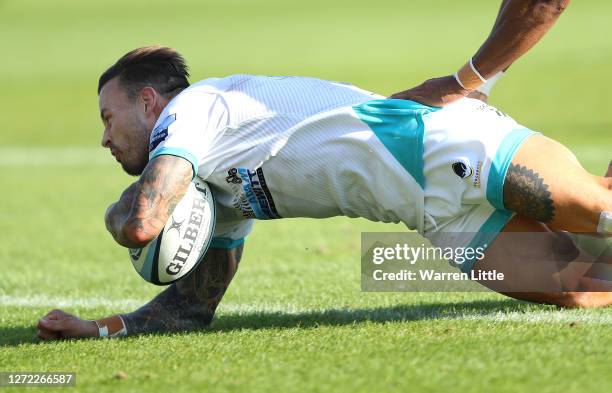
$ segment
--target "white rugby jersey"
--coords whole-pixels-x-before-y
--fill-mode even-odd
[[[211,185],[217,204],[217,224],[215,234],[218,246],[225,241],[235,244],[248,235],[254,219],[274,219],[286,217],[304,217],[321,218],[341,215],[385,222],[403,222],[410,227],[422,229],[423,205],[422,187],[355,111],[354,107],[383,97],[348,84],[303,77],[276,77],[245,75],[236,75],[225,78],[211,78],[192,85],[172,100],[162,112],[150,137],[150,158],[164,154],[181,156],[193,163],[195,174]],[[406,145],[406,155],[415,154]]]

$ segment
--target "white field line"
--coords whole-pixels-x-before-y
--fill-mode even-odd
[[[29,296],[18,296],[0,295],[0,307],[38,307],[61,308],[69,307],[84,308],[94,308],[101,307],[114,308],[123,310],[136,308],[146,303],[147,300],[126,299],[122,300],[113,300],[101,298],[55,298],[41,295]]]
[[[26,167],[35,166],[105,166],[118,165],[109,151],[100,147],[69,146],[65,147],[0,147],[0,167],[22,166]],[[612,158],[609,148],[606,146],[591,145],[572,148],[572,151],[585,163],[594,159],[600,160],[602,156]],[[605,171],[606,167],[601,170]]]
[[[404,315],[405,320],[442,319],[498,322],[517,322],[534,324],[541,323],[579,323],[603,325],[612,325],[612,313],[586,313],[579,310],[551,310],[547,311],[519,312],[515,311],[476,314],[468,312],[464,313],[460,312],[446,313],[427,316],[424,311],[408,312]],[[25,297],[0,295],[0,307],[66,308],[70,307],[81,308],[92,308],[103,307],[123,311],[132,310],[144,304],[147,300],[128,299],[120,300],[113,300],[98,298],[85,298],[81,299],[63,298],[52,298],[44,296],[37,296]],[[297,315],[311,313],[348,313],[355,312],[358,319],[366,319],[370,311],[311,309],[291,305],[277,304],[240,304],[222,303],[218,310],[220,315],[268,313],[276,313],[290,315]],[[397,320],[402,320],[402,314],[394,311],[388,319]],[[376,310],[370,312],[375,315]],[[374,316],[374,320],[378,319]]]

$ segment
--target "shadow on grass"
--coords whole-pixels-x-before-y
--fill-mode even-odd
[[[527,303],[507,299],[505,300],[484,300],[460,302],[416,304],[407,304],[374,308],[311,310],[295,313],[263,311],[228,312],[216,317],[212,325],[205,331],[212,332],[227,332],[235,330],[253,330],[287,328],[310,328],[322,326],[343,326],[366,322],[384,323],[389,322],[416,321],[450,319],[458,319],[507,313],[512,312],[528,312]],[[25,343],[42,343],[35,335],[36,331],[34,327],[0,327],[0,346],[15,346]],[[158,335],[173,335],[177,333],[159,333]]]
[[[515,312],[526,311],[526,303],[508,299],[506,300],[484,300],[464,302],[413,304],[404,304],[383,307],[354,309],[350,308],[338,309],[316,310],[292,313],[263,311],[252,311],[224,314],[216,317],[208,331],[225,331],[249,329],[254,330],[276,328],[293,328],[297,327],[308,328],[323,326],[340,326],[366,322],[384,323],[389,322],[415,321],[449,319],[457,319]]]
[[[40,341],[36,336],[36,328],[33,326],[0,326],[0,347],[7,346],[15,346],[24,343],[37,343]]]

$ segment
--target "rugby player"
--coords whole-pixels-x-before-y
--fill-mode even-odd
[[[537,269],[537,259],[542,254],[566,263],[577,256],[576,248],[553,247],[556,231],[599,233],[607,238],[611,234],[612,178],[592,175],[582,168],[572,153],[560,143],[522,126],[508,116],[478,100],[465,98],[440,109],[401,99],[388,99],[348,84],[311,78],[240,75],[208,79],[190,86],[183,57],[168,47],[145,47],[129,52],[103,74],[99,82],[99,104],[105,128],[102,141],[128,174],[141,175],[106,212],[106,226],[117,242],[126,247],[143,247],[160,233],[176,202],[181,199],[194,175],[208,181],[216,197],[218,218],[214,240],[198,271],[172,285],[136,312],[95,321],[84,321],[56,309],[39,321],[40,338],[101,336],[198,329],[207,325],[237,268],[245,240],[255,220],[300,217],[321,218],[342,215],[386,222],[402,222],[435,242],[439,234],[449,232],[477,232],[481,235],[451,245],[488,245],[484,260],[461,265],[463,271],[496,269],[508,276],[501,291],[519,299],[568,306],[596,307],[612,304],[612,293],[601,291],[601,282],[576,273],[567,277]],[[522,245],[531,257],[517,260],[505,258],[495,237],[501,232],[550,232],[552,241]],[[512,284],[531,279],[557,282],[558,292],[515,292]],[[471,168],[479,173],[468,177],[456,168]]]
[[[101,76],[99,84],[100,108],[105,128],[102,144],[109,149],[126,172],[140,176],[106,212],[106,226],[119,244],[128,247],[141,247],[156,237],[194,176],[206,179],[217,196],[218,222],[212,246],[197,271],[169,287],[136,312],[88,322],[55,309],[39,321],[39,338],[48,339],[192,330],[207,326],[237,268],[246,236],[257,218],[357,216],[384,222],[401,222],[432,239],[443,232],[480,232],[486,236],[469,242],[490,243],[484,260],[460,266],[463,271],[496,269],[508,275],[507,285],[536,276],[538,281],[556,281],[559,292],[515,292],[511,286],[500,290],[516,298],[565,306],[597,307],[612,304],[610,293],[600,292],[602,283],[575,272],[567,278],[537,270],[533,264],[512,259],[512,264],[497,251],[505,246],[495,239],[499,232],[549,232],[552,242],[524,245],[534,261],[542,254],[566,263],[576,257],[577,249],[552,247],[559,234],[551,231],[590,232],[610,237],[609,219],[612,208],[612,168],[606,178],[587,174],[569,150],[552,140],[523,127],[494,108],[474,99],[460,100],[442,109],[400,99],[388,99],[350,85],[310,78],[237,75],[220,79],[213,78],[189,86],[184,59],[170,48],[151,47],[132,50]],[[479,178],[467,177],[457,167],[478,168]]]

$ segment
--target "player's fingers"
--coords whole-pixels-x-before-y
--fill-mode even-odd
[[[55,332],[49,331],[45,329],[38,329],[37,332],[37,337],[43,340],[54,340],[62,338],[59,332]]]
[[[51,331],[51,327],[56,325],[57,319],[54,319],[53,316],[46,316],[38,320],[36,327],[41,330],[47,330]]]
[[[48,341],[49,340],[56,340],[60,338],[60,337],[59,333],[55,332],[51,332],[43,330],[38,330],[37,333],[37,337],[42,340]]]
[[[43,315],[43,319],[58,319],[65,315],[69,315],[62,310],[58,309],[53,309],[44,316]]]
[[[54,331],[56,332],[65,329],[66,325],[66,319],[60,317],[57,319],[53,318],[54,316],[48,318],[44,317],[39,320],[38,325],[39,329],[45,329],[50,331]]]

